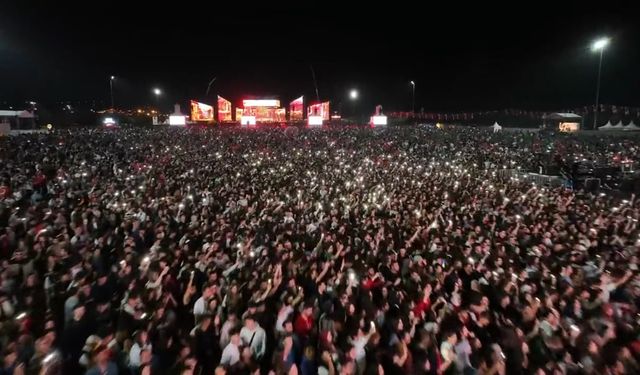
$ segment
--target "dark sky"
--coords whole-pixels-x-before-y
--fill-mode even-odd
[[[315,68],[321,99],[331,99],[335,108],[341,100],[348,107],[348,89],[357,88],[361,95],[358,105],[368,107],[380,103],[388,110],[411,110],[411,79],[416,81],[416,109],[433,110],[467,110],[512,108],[535,109],[561,109],[594,103],[598,57],[589,49],[590,42],[602,34],[612,37],[612,43],[605,53],[601,102],[640,107],[640,18],[635,10],[608,2],[591,6],[582,2],[524,3],[508,6],[453,2],[446,8],[425,3],[367,2],[354,8],[348,1],[283,3],[276,1],[262,1],[260,6],[248,1],[205,2],[177,1],[170,5],[157,1],[141,7],[137,1],[122,2],[90,1],[73,6],[56,1],[4,1],[0,13],[0,103],[33,100],[49,103],[60,100],[109,102],[109,75],[116,74],[115,93],[117,105],[129,107],[155,103],[150,88],[157,86],[164,90],[163,103],[184,102],[190,98],[211,102],[217,93],[234,101],[247,96],[276,96],[287,102],[304,93],[309,100],[315,96],[309,64]],[[208,81],[217,76],[209,98],[204,97]]]

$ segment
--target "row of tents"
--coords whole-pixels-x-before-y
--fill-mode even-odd
[[[613,126],[609,120],[605,125],[604,125],[598,128],[598,130],[604,130],[602,131],[613,130],[640,130],[640,126],[636,125],[632,119],[629,124],[625,125],[623,125],[622,121],[620,121],[614,125]]]

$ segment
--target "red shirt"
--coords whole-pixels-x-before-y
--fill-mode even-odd
[[[428,297],[425,299],[423,299],[417,303],[413,310],[414,314],[419,317],[422,313],[428,311],[430,308],[431,302],[430,304],[430,300]]]
[[[294,332],[300,336],[304,337],[308,336],[311,332],[313,327],[313,317],[307,318],[304,314],[300,314],[296,320],[294,326]]]
[[[384,285],[384,284],[381,280],[368,278],[363,281],[363,288],[367,290],[368,290],[380,287]]]

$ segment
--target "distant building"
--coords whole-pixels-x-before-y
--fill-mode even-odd
[[[0,124],[2,124],[0,128],[4,129],[8,127],[9,130],[30,130],[36,128],[36,121],[35,114],[32,112],[24,110],[20,111],[10,110],[0,110]]]

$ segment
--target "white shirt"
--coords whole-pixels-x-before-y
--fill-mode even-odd
[[[222,365],[227,365],[232,366],[236,364],[236,363],[240,361],[240,354],[238,346],[234,345],[233,343],[229,343],[225,348],[222,353],[220,363]]]
[[[205,299],[201,296],[194,304],[193,313],[195,317],[198,317],[205,314],[206,310]]]
[[[616,290],[616,288],[617,288],[615,283],[607,283],[603,289],[602,290],[602,299],[603,303],[608,303],[610,299],[610,295],[612,291]]]
[[[283,324],[287,317],[293,312],[293,308],[290,306],[285,306],[280,312],[277,318],[276,327],[276,331],[281,333],[285,331],[284,330]]]
[[[266,337],[265,332],[256,322],[256,326],[254,331],[249,330],[247,327],[243,327],[240,333],[240,337],[242,341],[245,345],[249,345],[251,343],[250,347],[252,352],[257,359],[261,359],[265,352],[266,348]]]
[[[151,351],[151,344],[148,344],[141,347],[137,342],[135,343],[134,343],[130,350],[129,357],[129,366],[131,367],[138,368],[140,365],[140,355],[143,350],[147,350]]]
[[[229,344],[230,340],[230,334],[229,336],[230,331],[236,324],[236,322],[232,322],[228,320],[223,323],[223,324],[220,331],[220,347],[225,347]]]
[[[365,347],[368,341],[368,336],[361,336],[352,341],[352,345],[354,346],[355,352],[355,359],[359,373],[363,372],[366,366],[366,354]],[[362,369],[362,372],[359,370]]]
[[[456,359],[455,354],[453,350],[453,345],[451,344],[447,341],[443,341],[440,348],[440,352],[442,357],[443,357],[444,361],[452,361]]]

